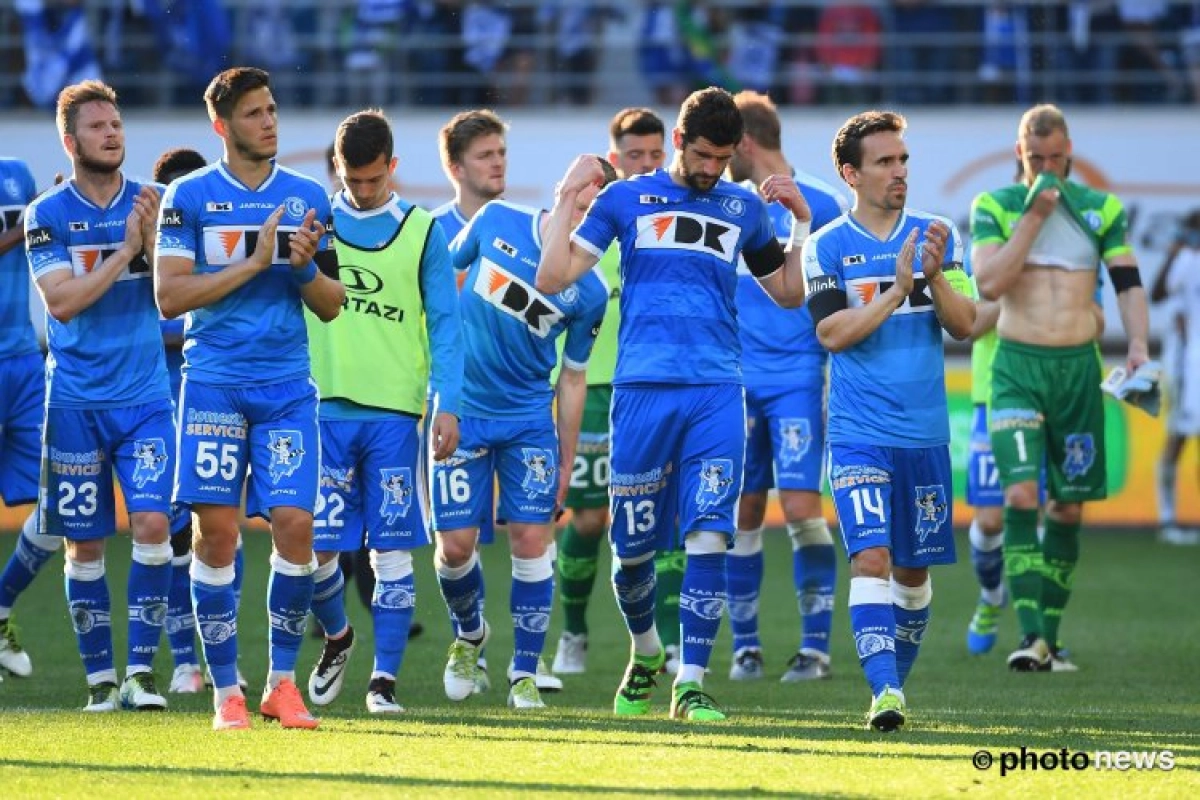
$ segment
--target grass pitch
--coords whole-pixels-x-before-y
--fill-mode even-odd
[[[908,687],[910,721],[898,735],[885,736],[863,729],[869,694],[853,653],[845,609],[846,575],[839,575],[831,681],[783,685],[777,681],[799,640],[787,537],[776,531],[767,536],[762,622],[768,678],[756,683],[729,682],[728,628],[718,643],[707,688],[732,714],[724,725],[687,725],[666,719],[669,685],[661,682],[652,716],[633,720],[612,718],[611,699],[628,653],[627,640],[602,569],[591,611],[589,674],[567,678],[565,692],[547,696],[547,711],[519,714],[506,709],[503,669],[511,652],[511,625],[507,623],[508,559],[504,542],[484,550],[488,606],[495,634],[488,650],[494,688],[461,704],[445,700],[440,681],[450,631],[426,549],[417,553],[418,616],[427,633],[410,643],[396,693],[409,712],[396,718],[371,717],[362,706],[371,665],[369,616],[350,592],[351,620],[363,635],[341,698],[319,712],[323,726],[316,732],[284,731],[256,717],[251,732],[211,733],[209,697],[172,695],[165,714],[83,715],[84,681],[62,593],[61,556],[57,556],[15,608],[23,642],[34,661],[34,677],[0,682],[0,795],[7,797],[158,797],[603,796],[932,797],[936,796],[1183,797],[1200,795],[1200,624],[1195,613],[1200,549],[1168,547],[1147,534],[1086,533],[1074,597],[1064,619],[1064,637],[1082,671],[1076,674],[1009,674],[1003,660],[1018,638],[1012,612],[1006,612],[996,652],[980,659],[967,656],[963,639],[976,594],[964,537],[959,542],[962,564],[935,570],[933,618]],[[266,668],[264,600],[269,539],[247,534],[247,570],[241,619],[242,669],[251,682],[250,707],[255,709]],[[1124,750],[1159,759],[1164,749],[1174,756],[1174,769],[1078,769],[1080,754]],[[109,544],[108,571],[114,601],[122,598],[130,545],[124,536]],[[302,687],[320,649],[317,640],[307,639],[299,662]],[[124,616],[114,603],[117,666],[124,668]],[[161,686],[168,682],[172,665],[165,643],[156,667]],[[7,559],[16,537],[0,535],[0,557]],[[551,651],[561,626],[556,623],[547,642]],[[1001,760],[1014,762],[1002,777]]]

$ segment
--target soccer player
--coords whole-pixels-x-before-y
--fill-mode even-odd
[[[313,609],[325,632],[325,647],[308,683],[309,698],[317,705],[331,704],[342,688],[355,633],[346,620],[339,552],[357,552],[366,538],[376,579],[371,608],[374,623],[375,659],[365,702],[369,713],[402,713],[394,693],[416,604],[411,550],[430,543],[426,520],[426,465],[419,426],[428,385],[433,387],[431,457],[442,460],[453,453],[458,441],[458,419],[463,365],[461,320],[450,260],[443,234],[428,212],[399,198],[390,188],[396,162],[391,125],[380,111],[368,110],[346,117],[337,130],[334,157],[342,189],[333,198],[335,246],[341,271],[365,294],[350,297],[340,318],[327,325],[307,315],[314,378],[321,393],[321,488],[314,523],[314,547],[319,565],[314,577]]]
[[[580,674],[586,671],[587,631],[586,614],[597,570],[598,550],[608,526],[609,420],[619,318],[620,287],[619,250],[614,244],[605,253],[598,265],[609,288],[609,300],[603,325],[597,337],[587,369],[587,399],[566,504],[573,516],[564,530],[558,562],[560,598],[565,615],[564,631],[560,637],[552,669],[557,674]],[[615,114],[610,123],[608,160],[621,179],[656,171],[665,161],[665,124],[651,109],[625,108]],[[662,553],[656,560],[659,595],[668,599],[657,606],[659,628],[663,635],[669,673],[678,668],[678,591],[682,576],[681,551]],[[675,577],[673,593],[669,587],[670,576]],[[671,622],[663,622],[664,613]]]
[[[669,169],[615,183],[600,195],[572,235],[572,212],[581,193],[598,180],[599,168],[589,157],[578,158],[560,183],[538,271],[538,291],[559,293],[593,268],[615,237],[620,243],[623,282],[612,412],[610,502],[615,594],[633,641],[630,661],[613,703],[616,715],[645,715],[665,655],[655,623],[655,553],[683,542],[687,560],[680,600],[682,657],[672,694],[671,717],[699,721],[726,718],[701,685],[725,606],[725,553],[734,535],[734,511],[741,486],[745,412],[734,301],[739,254],[776,302],[794,307],[803,301],[799,242],[808,234],[808,210],[791,175],[773,175],[759,187],[763,198],[784,204],[799,218],[791,251],[784,256],[765,205],[757,195],[721,178],[743,134],[743,120],[730,93],[712,87],[692,94],[683,103],[671,138],[677,154]]]
[[[59,94],[56,115],[62,145],[72,163],[73,175],[32,202],[24,220],[28,262],[47,310],[48,359],[41,495],[41,532],[66,536],[66,594],[90,693],[86,711],[111,711],[117,708],[165,709],[167,700],[156,689],[152,666],[162,632],[170,583],[172,550],[169,541],[170,479],[175,457],[175,431],[170,390],[154,298],[150,263],[159,197],[157,188],[127,179],[120,170],[126,153],[124,131],[115,91],[97,80],[66,86]],[[118,692],[112,652],[111,607],[104,565],[105,540],[116,532],[113,471],[122,488],[134,543],[128,584],[129,630],[127,672]]]
[[[762,534],[769,488],[776,486],[793,550],[793,581],[802,624],[800,643],[782,677],[783,683],[830,677],[829,643],[836,577],[836,558],[832,536],[821,512],[820,487],[825,436],[824,407],[826,352],[817,341],[811,316],[806,308],[782,309],[767,295],[742,262],[739,267],[737,296],[743,375],[746,386],[746,460],[734,547],[727,556],[728,608],[734,652],[729,675],[732,680],[757,680],[765,675],[757,614],[763,574]],[[729,164],[729,177],[753,190],[772,174],[793,175],[811,214],[811,228],[814,233],[846,212],[846,201],[829,185],[792,167],[781,150],[781,126],[776,107],[766,95],[747,90],[734,95],[745,125],[745,133]],[[768,207],[778,240],[786,245],[793,222],[790,210],[775,202]]]
[[[481,569],[476,548],[478,526],[491,512],[493,475],[500,485],[499,514],[507,521],[513,562],[510,607],[515,631],[508,705],[519,709],[544,707],[535,678],[549,623],[553,594],[552,523],[565,498],[570,475],[559,466],[573,463],[586,396],[586,365],[608,301],[608,288],[598,271],[553,296],[534,289],[535,270],[550,219],[546,212],[497,200],[485,205],[450,246],[453,264],[467,273],[461,299],[466,354],[460,442],[452,457],[434,465],[432,493],[437,540],[436,567],[442,593],[457,630],[444,673],[444,688],[450,700],[463,700],[475,692],[478,653],[490,636],[480,598]],[[592,157],[598,171],[602,164],[609,170],[577,197],[572,216],[578,220],[601,185],[616,177],[611,167],[599,157]],[[565,332],[566,338],[558,380],[553,390],[548,379],[557,360],[555,340]],[[552,400],[557,394],[557,421],[552,417]]]
[[[954,562],[949,422],[944,375],[943,329],[958,340],[970,335],[976,312],[969,281],[962,267],[962,243],[951,221],[906,207],[909,152],[903,138],[906,120],[894,112],[870,111],[849,118],[837,132],[833,145],[834,165],[855,196],[851,212],[811,237],[804,247],[807,299],[819,342],[831,353],[828,415],[829,477],[844,544],[850,559],[849,613],[858,656],[873,695],[867,725],[886,733],[897,729],[906,721],[904,686],[928,624],[932,594],[929,566]]]
[[[316,728],[294,681],[294,668],[313,592],[313,511],[317,501],[319,470],[318,395],[311,378],[303,308],[307,306],[324,322],[337,317],[346,293],[337,278],[336,257],[325,234],[330,205],[320,182],[275,164],[278,132],[277,110],[266,71],[236,67],[218,74],[204,91],[213,130],[223,140],[223,159],[172,183],[164,198],[158,226],[157,297],[162,313],[169,318],[188,312],[180,409],[180,460],[175,479],[175,501],[190,503],[198,530],[191,569],[193,600],[205,658],[214,683],[214,730],[236,730],[250,727],[244,696],[237,680],[237,606],[233,585],[240,499],[249,465],[248,513],[269,517],[274,546],[268,592],[270,670],[259,712],[289,728]]]
[[[1093,310],[1099,265],[1105,262],[1117,296],[1123,327],[1129,340],[1126,365],[1130,372],[1148,360],[1148,310],[1122,204],[1116,196],[1069,181],[1071,145],[1066,118],[1054,105],[1038,105],[1025,112],[1019,124],[1016,154],[1023,168],[1020,182],[976,197],[972,210],[973,262],[980,295],[1001,304],[996,328],[999,341],[993,364],[989,428],[996,464],[1004,490],[1004,553],[1009,590],[1024,638],[1008,659],[1010,669],[1021,671],[1052,669],[1062,614],[1069,598],[1078,556],[1083,502],[1107,497],[1100,363],[1095,347],[1097,324]],[[1042,541],[1038,538],[1039,473],[1046,464],[1048,497]]]
[[[1164,363],[1168,378],[1167,438],[1158,463],[1157,473],[1160,538],[1167,543],[1184,545],[1200,543],[1200,533],[1182,528],[1177,517],[1177,473],[1179,460],[1187,440],[1200,437],[1200,208],[1186,215],[1168,252],[1167,258],[1154,283],[1150,298],[1155,302],[1168,301],[1168,324],[1164,339]]]
[[[0,496],[10,508],[37,502],[45,385],[44,363],[30,315],[30,275],[25,257],[22,219],[27,206],[37,195],[35,181],[26,163],[17,159],[0,158]],[[62,544],[62,537],[40,533],[36,509],[25,520],[16,546],[0,576],[0,667],[21,678],[33,674],[29,655],[21,646],[10,617],[16,600]]]

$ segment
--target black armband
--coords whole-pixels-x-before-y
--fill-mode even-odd
[[[772,238],[767,245],[757,251],[743,251],[742,255],[752,276],[759,279],[764,278],[774,273],[784,264],[785,255],[782,247],[776,239]]]
[[[1116,293],[1119,294],[1133,288],[1142,286],[1139,269],[1135,266],[1110,268],[1109,273]]]
[[[835,278],[827,275],[821,275],[808,280],[806,288],[806,305],[809,310],[815,325],[824,319],[848,307],[848,299],[845,291],[838,286]]]
[[[332,279],[337,280],[339,276],[339,271],[337,255],[335,250],[332,247],[325,250],[318,250],[315,254],[313,259],[321,273]]]

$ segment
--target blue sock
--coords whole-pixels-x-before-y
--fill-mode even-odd
[[[68,559],[67,564],[65,585],[68,608],[77,638],[79,651],[88,679],[89,685],[104,680],[115,680],[113,661],[111,620],[111,605],[103,561],[83,563],[78,563]]]
[[[728,598],[727,603],[732,635],[732,643],[734,654],[745,648],[761,649],[758,621],[759,599],[764,569],[764,559],[761,549],[749,555],[739,555],[735,551],[727,554],[725,564]]]
[[[851,580],[849,606],[850,621],[859,659],[873,695],[877,696],[886,687],[900,689],[902,684],[898,675],[895,636],[896,624],[888,579],[855,577]]]
[[[237,548],[236,547],[234,562],[234,576],[232,585],[236,607],[240,609],[242,588],[244,577],[244,553],[242,543],[241,534],[239,533]]]
[[[535,676],[537,669],[537,663],[544,647],[552,608],[554,590],[553,577],[554,568],[550,553],[529,559],[512,558],[512,586],[510,600],[510,609],[514,626],[514,646],[513,669],[514,676]]]
[[[25,591],[41,569],[53,555],[57,547],[61,545],[61,538],[36,534],[36,511],[25,522],[14,551],[0,576],[0,609],[11,609],[19,595]],[[53,542],[54,546],[50,548],[39,545],[46,545]]]
[[[165,541],[155,545],[134,544],[127,586],[128,618],[128,660],[127,669],[133,672],[151,670],[162,634],[167,611],[172,575],[172,552],[170,543]]]
[[[650,558],[636,564],[623,564],[615,558],[612,580],[618,605],[631,634],[641,634],[650,631],[655,622],[655,599],[656,579],[654,559]]]
[[[1004,581],[1004,567],[1003,536],[988,537],[984,535],[977,522],[973,521],[969,532],[971,559],[978,582],[983,592],[994,593],[1002,589]],[[981,549],[980,545],[989,546],[989,549]]]
[[[327,636],[337,635],[344,631],[348,623],[345,607],[344,594],[345,581],[338,559],[334,558],[319,567],[313,575],[314,582],[312,601],[312,611],[322,626]]]
[[[793,578],[803,629],[801,649],[809,649],[829,654],[830,637],[836,580],[837,559],[834,544],[806,545],[793,551]]]
[[[238,609],[235,592],[233,588],[235,569],[233,565],[221,568],[210,567],[193,555],[191,570],[193,607],[205,661],[210,672],[215,688],[222,689],[238,686],[237,673],[238,642],[237,637]]]
[[[372,602],[372,613],[374,625],[375,651],[374,673],[382,673],[395,679],[401,667],[415,610],[415,585],[410,562],[407,575],[396,579],[388,579],[378,571]]]
[[[892,581],[891,588],[895,621],[895,650],[898,675],[902,688],[906,681],[918,654],[930,616],[930,605],[932,594],[931,581],[927,578],[925,583],[919,587],[907,587]]]
[[[680,616],[682,651],[680,664],[702,668],[707,667],[723,615],[726,598],[725,573],[726,553],[688,553],[680,595]]]
[[[481,604],[482,590],[482,573],[477,554],[472,554],[470,561],[459,567],[452,567],[442,564],[437,565],[438,580],[440,588],[455,627],[455,635],[469,634],[474,635],[483,629],[483,621]]]
[[[171,583],[167,604],[167,615],[164,625],[175,665],[198,664],[195,649],[195,637],[196,627],[191,595],[191,581],[189,571],[192,557],[189,553],[173,558],[172,565]]]
[[[303,640],[308,613],[313,601],[315,558],[306,564],[292,564],[273,551],[270,559],[271,571],[268,588],[269,644],[269,671],[276,673],[287,673],[294,672],[300,646]]]

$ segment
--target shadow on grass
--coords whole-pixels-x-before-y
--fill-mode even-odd
[[[492,779],[443,779],[396,775],[361,773],[350,775],[314,772],[280,772],[246,769],[189,767],[87,764],[81,763],[69,765],[0,757],[0,769],[5,767],[50,773],[84,771],[95,777],[107,773],[127,779],[131,773],[170,778],[272,781],[284,792],[289,781],[314,781],[335,784],[345,784],[366,787],[449,789],[468,791],[532,792],[571,795],[587,794],[602,795],[676,795],[681,792],[703,796],[724,796],[730,793],[729,787],[624,785],[617,786],[515,781]],[[737,796],[803,798],[814,797],[855,797],[860,795],[823,792],[807,794],[793,790],[779,791],[750,786],[737,789]]]

